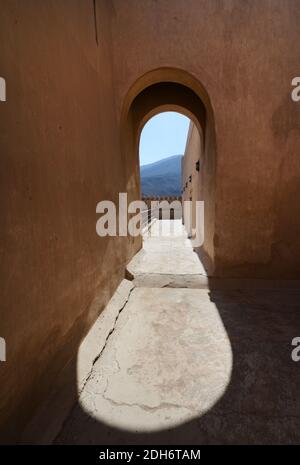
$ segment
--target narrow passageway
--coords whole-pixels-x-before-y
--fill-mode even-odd
[[[285,354],[277,347],[289,339],[298,316],[299,291],[247,290],[211,291],[204,286],[205,272],[186,235],[180,221],[157,220],[144,239],[144,246],[127,267],[133,278],[133,286],[126,303],[120,311],[113,330],[107,340],[104,348],[96,359],[91,372],[75,406],[55,442],[66,444],[163,444],[191,444],[227,442],[241,443],[282,441],[287,443],[299,438],[300,422],[292,413],[300,407],[296,394],[297,379],[292,386],[290,380],[292,365],[289,361],[289,347]],[[256,428],[251,422],[255,414]]]
[[[168,285],[172,285],[175,287],[189,287],[194,283],[198,284],[207,282],[205,270],[197,255],[193,250],[191,240],[188,239],[187,234],[181,220],[157,220],[152,224],[150,230],[144,232],[143,247],[132,260],[127,267],[128,271],[134,276],[135,285],[148,287],[152,285],[161,287]]]

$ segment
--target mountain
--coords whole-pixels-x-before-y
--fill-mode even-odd
[[[181,163],[182,155],[176,155],[169,157],[150,164],[144,165],[140,167],[141,180],[142,196],[179,196],[181,192]]]

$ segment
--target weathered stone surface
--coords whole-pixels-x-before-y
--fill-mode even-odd
[[[69,374],[70,377],[73,381],[74,370],[76,366],[77,378],[74,382],[71,390],[69,383],[59,379],[57,379],[58,388],[43,406],[42,406],[23,432],[20,441],[21,443],[32,444],[47,444],[52,442],[62,427],[65,420],[77,399],[92,371],[94,363],[101,354],[110,335],[114,329],[120,313],[125,307],[133,287],[133,282],[123,279],[105,309],[100,315],[80,345],[77,356],[77,360],[71,362],[65,369]],[[101,300],[95,298],[92,305],[99,308]]]
[[[232,356],[229,340],[215,305],[210,302],[207,291],[184,289],[144,289],[140,288],[133,291],[124,312],[119,316],[118,323],[101,356],[94,366],[93,371],[79,399],[79,407],[92,417],[111,426],[134,432],[156,431],[179,425],[204,413],[212,407],[222,395],[230,379]],[[72,435],[87,443],[96,439],[90,436],[89,431],[85,434],[81,424],[76,422],[76,409],[74,410],[75,423],[71,422]]]
[[[139,444],[262,443],[297,443],[300,439],[300,402],[298,392],[300,377],[299,365],[291,360],[291,340],[297,334],[300,294],[299,290],[279,291],[273,290],[215,291],[184,289],[146,289],[140,288],[133,291],[128,303],[119,317],[118,322],[81,395],[79,401],[56,442],[65,443]]]
[[[132,282],[125,279],[123,279],[107,306],[96,321],[87,335],[81,344],[78,352],[77,365],[77,379],[78,391],[80,392],[86,381],[93,367],[94,362],[101,353],[105,346],[107,339],[114,328],[120,313],[126,304],[130,294],[134,286]]]
[[[191,242],[188,238],[183,226],[181,220],[159,220],[153,224],[148,234],[144,235],[144,240],[143,247],[134,257],[128,265],[127,268],[133,276],[138,276],[143,274],[174,275],[172,276],[182,275],[189,277],[193,275],[197,276],[201,275],[206,276],[205,270],[198,256],[193,250]]]
[[[209,285],[209,281],[207,277],[199,274],[189,274],[191,275],[175,274],[175,275],[163,273],[137,273],[134,276],[133,284],[134,282],[135,287],[159,287],[161,288],[166,287],[183,288],[187,288],[208,289]]]
[[[69,418],[57,439],[56,443],[91,444],[167,444],[298,443],[300,439],[300,402],[298,391],[300,380],[300,368],[291,358],[291,341],[297,334],[300,306],[300,289],[262,289],[255,286],[256,282],[246,282],[244,288],[233,287],[239,283],[232,281],[216,289],[161,288],[162,282],[145,272],[148,263],[146,259],[143,264],[145,286],[133,289],[100,356],[95,362],[91,373]],[[159,238],[153,247],[151,240],[146,239],[145,248],[150,256],[159,249]],[[182,276],[175,273],[174,275],[161,275],[168,287],[168,279],[178,284]],[[141,275],[132,280],[142,286]],[[186,279],[199,279],[199,275],[189,275]],[[188,260],[191,253],[190,247],[185,247]],[[159,288],[149,287],[150,282],[159,284]]]

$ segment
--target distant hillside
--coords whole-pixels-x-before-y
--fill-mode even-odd
[[[141,166],[140,170],[141,174],[141,179],[142,195],[149,196],[153,195],[158,196],[178,196],[181,192],[181,163],[182,155],[175,155],[150,164]]]

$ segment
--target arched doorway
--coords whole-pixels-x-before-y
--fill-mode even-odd
[[[198,129],[201,139],[202,146],[200,163],[201,169],[200,175],[202,180],[201,199],[199,194],[198,200],[204,200],[205,215],[204,234],[205,240],[200,252],[209,274],[213,274],[214,264],[215,203],[214,201],[216,162],[216,149],[214,120],[212,106],[208,95],[201,83],[188,73],[178,69],[168,68],[160,68],[146,74],[136,81],[128,92],[124,101],[121,118],[121,145],[126,167],[126,186],[129,201],[141,198],[139,170],[139,144],[141,132],[144,126],[150,118],[163,111],[176,111],[188,117]],[[134,255],[141,246],[141,239],[137,238],[132,241],[132,246],[129,250],[128,260]]]
[[[149,235],[153,230],[153,226],[157,219],[164,220],[176,220],[175,222],[180,228],[182,217],[182,171],[186,144],[191,120],[185,116],[177,112],[166,111],[158,114],[149,119],[141,132],[139,150],[141,193],[145,208],[142,214],[142,229],[145,235]],[[168,226],[169,232],[174,231],[174,221],[164,221],[165,226]]]

